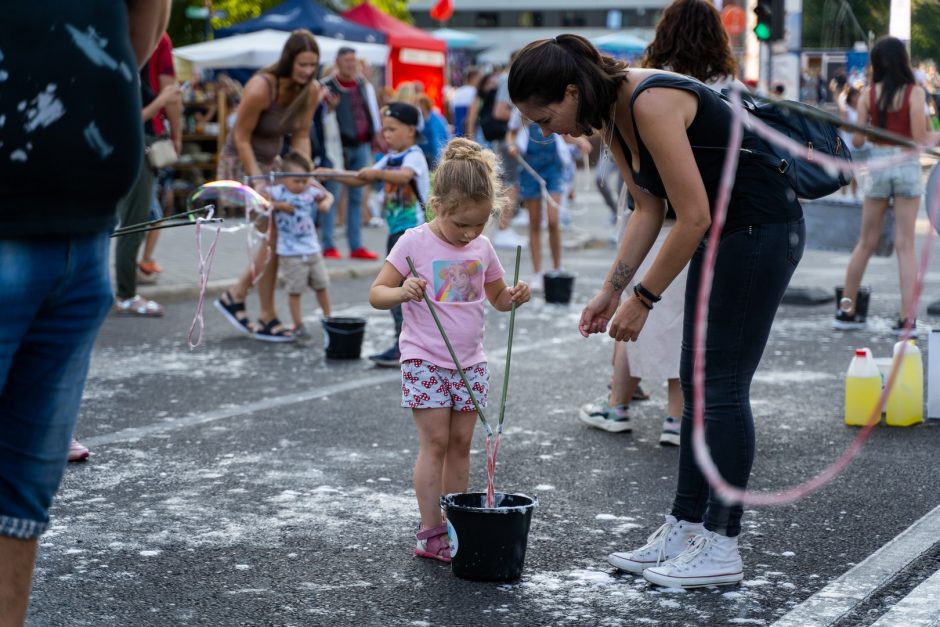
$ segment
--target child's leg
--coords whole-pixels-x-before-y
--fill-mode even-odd
[[[559,209],[561,198],[560,194],[552,194],[551,197],[555,203],[547,206],[547,223],[549,235],[549,245],[553,263],[553,269],[557,270],[561,268],[561,257],[562,251]]]
[[[469,469],[470,462],[469,455],[473,433],[478,415],[474,412],[464,412],[452,411],[450,415],[450,430],[442,477],[443,493],[464,493],[468,491]]]
[[[442,471],[450,437],[450,407],[430,409],[414,409],[413,414],[419,437],[419,450],[413,474],[413,480],[420,513],[422,530],[440,526],[443,522],[440,505],[440,497],[442,493]]]
[[[299,294],[289,294],[288,298],[289,300],[289,308],[294,328],[301,326],[303,322],[301,307],[301,295]]]
[[[674,379],[668,379],[667,384],[667,410],[669,416],[677,417],[681,417],[683,408],[684,400],[679,378]]]
[[[331,315],[331,304],[328,290],[325,288],[321,289],[316,289],[315,292],[318,303],[322,311],[323,318],[329,318]]]
[[[536,274],[541,273],[541,244],[540,240],[541,222],[541,206],[542,202],[541,198],[523,200],[523,204],[529,213],[529,240],[533,269]]]

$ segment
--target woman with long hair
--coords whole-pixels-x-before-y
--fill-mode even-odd
[[[734,114],[716,92],[699,81],[663,70],[629,68],[627,64],[603,55],[583,37],[567,34],[529,44],[518,55],[511,68],[508,87],[512,100],[524,115],[541,126],[543,131],[579,135],[600,132],[634,199],[635,208],[603,286],[582,312],[578,330],[585,336],[606,331],[617,341],[634,341],[643,333],[649,318],[658,315],[657,302],[687,264],[680,379],[684,397],[677,487],[669,517],[641,548],[623,554],[618,567],[638,572],[655,584],[673,587],[732,584],[744,578],[738,544],[743,507],[726,503],[710,487],[695,461],[692,446],[692,365],[696,297],[703,272],[705,237],[710,231],[726,151],[700,148],[726,148]],[[719,244],[708,306],[704,387],[705,440],[720,473],[733,487],[746,488],[755,454],[754,424],[749,397],[751,380],[759,364],[777,308],[804,250],[805,228],[802,211],[784,174],[758,161],[740,159]],[[664,225],[667,198],[676,215],[675,223],[643,277],[637,273]],[[751,130],[743,130],[742,148],[766,153],[770,147]],[[632,293],[622,302],[622,294],[636,277]]]
[[[229,135],[217,168],[217,178],[241,181],[243,177],[267,174],[273,170],[281,153],[286,135],[291,135],[291,149],[311,157],[310,130],[314,112],[321,98],[321,88],[316,78],[320,57],[318,44],[311,32],[299,28],[291,33],[277,62],[258,71],[246,84],[238,107],[234,129]],[[269,221],[269,237],[256,253],[255,268],[264,268],[258,287],[261,310],[257,328],[250,320],[245,309],[245,299],[254,279],[251,268],[247,268],[236,284],[215,301],[215,306],[239,331],[253,335],[256,339],[274,342],[293,341],[291,333],[277,318],[274,301],[277,271],[276,241],[277,232],[273,221]]]
[[[868,262],[877,247],[889,201],[893,198],[895,229],[895,250],[897,256],[901,296],[900,313],[892,331],[900,335],[907,326],[913,329],[912,334],[916,336],[916,312],[911,311],[916,273],[914,242],[916,218],[923,189],[922,173],[918,157],[913,155],[909,160],[889,167],[870,171],[863,184],[864,196],[860,236],[849,260],[842,294],[832,326],[840,330],[862,329],[866,326],[867,305],[860,307],[859,288]],[[860,123],[887,130],[923,146],[927,139],[925,108],[926,95],[924,89],[917,85],[906,47],[901,40],[890,36],[879,39],[872,49],[870,57],[871,84],[863,90],[858,103],[858,119]],[[906,149],[873,139],[869,158],[874,160],[896,156]],[[865,144],[865,134],[855,133],[852,143],[857,149]]]

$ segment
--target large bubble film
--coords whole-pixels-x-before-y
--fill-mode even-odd
[[[232,180],[220,180],[204,184],[195,190],[187,200],[187,209],[190,210],[212,205],[216,206],[216,215],[228,215],[255,216],[267,214],[268,208],[268,202],[253,188]]]

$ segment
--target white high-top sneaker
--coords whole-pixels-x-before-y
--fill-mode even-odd
[[[612,553],[608,557],[608,562],[620,570],[640,574],[650,567],[657,566],[679,555],[688,548],[689,542],[692,538],[704,532],[703,523],[693,523],[686,521],[679,521],[671,515],[667,515],[665,523],[649,536],[645,545],[633,551]]]
[[[658,566],[648,568],[643,571],[643,576],[652,583],[662,586],[674,588],[688,588],[739,583],[743,578],[743,565],[738,548],[738,537],[729,538],[708,530],[704,531],[690,542],[687,549],[675,558]]]

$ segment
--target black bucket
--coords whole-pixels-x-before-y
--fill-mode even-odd
[[[324,345],[326,357],[330,359],[359,359],[365,330],[366,320],[361,318],[350,318],[330,317],[322,321],[324,329]]]
[[[567,304],[570,302],[573,290],[575,275],[565,272],[548,272],[543,275],[544,295],[546,303]]]
[[[867,317],[871,293],[871,286],[859,286],[855,306],[855,312],[859,314],[864,321]],[[843,286],[838,286],[835,288],[836,296],[836,313],[840,312],[840,302],[843,296]]]
[[[453,573],[461,578],[478,581],[509,581],[518,579],[522,573],[533,509],[538,505],[537,499],[525,495],[496,493],[494,508],[484,508],[486,493],[454,493],[441,497],[441,506],[446,512]]]

